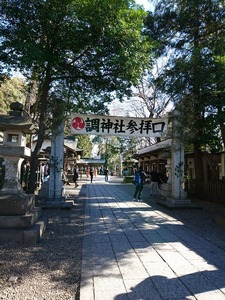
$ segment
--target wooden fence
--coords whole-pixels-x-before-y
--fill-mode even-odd
[[[202,200],[217,203],[222,205],[225,206],[225,183],[224,181],[212,182],[197,182],[194,180],[188,182],[187,186],[187,190],[188,196],[196,198]]]

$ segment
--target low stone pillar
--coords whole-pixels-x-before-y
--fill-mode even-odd
[[[64,150],[64,127],[65,126],[61,125],[54,131],[53,132],[51,146],[50,168],[49,189],[49,197],[48,201],[54,201],[61,202],[63,201],[62,197],[64,196],[63,190],[62,175],[63,168]]]
[[[184,149],[183,144],[180,138],[180,129],[179,112],[175,110],[173,114],[173,135],[171,152],[172,160],[171,170],[172,188],[172,197],[167,199],[168,202],[173,205],[178,206],[190,205],[191,203],[190,199],[187,199],[187,194],[184,189]]]
[[[172,193],[172,197],[167,199],[168,202],[174,205],[179,205],[177,206],[186,205],[190,205],[191,203],[190,199],[187,198],[187,194],[185,190],[184,189],[184,149],[182,143],[176,139],[174,139],[172,143],[172,156],[171,175]]]
[[[184,188],[184,149],[182,141],[180,137],[180,129],[179,112],[175,110],[173,113],[173,133],[171,151],[171,197],[167,196],[165,200],[159,200],[158,202],[163,205],[167,207],[173,208],[178,207],[195,207],[191,202],[191,200],[187,198],[187,194]]]
[[[46,184],[47,186],[47,195],[42,195],[43,198],[42,205],[43,208],[71,208],[73,205],[73,201],[65,201],[65,194],[62,180],[62,176],[64,156],[64,123],[62,123],[53,131],[52,136],[51,146],[50,169],[50,174],[49,181],[43,184],[43,189]]]

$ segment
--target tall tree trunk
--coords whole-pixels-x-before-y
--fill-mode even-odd
[[[30,164],[30,174],[28,187],[28,191],[26,191],[30,194],[33,194],[35,190],[36,177],[36,173],[38,165],[38,156],[40,152],[44,140],[45,132],[45,125],[46,111],[47,105],[48,93],[50,86],[51,79],[50,72],[50,68],[48,67],[46,72],[46,76],[42,87],[42,91],[40,99],[40,108],[41,106],[39,122],[38,137],[36,145],[34,150],[31,155]]]
[[[25,111],[27,111],[30,116],[32,112],[32,108],[35,103],[36,103],[37,99],[36,95],[37,93],[38,84],[36,80],[32,80],[30,84],[30,88],[26,98],[25,105]]]

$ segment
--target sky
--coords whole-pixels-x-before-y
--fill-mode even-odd
[[[140,5],[143,5],[144,9],[147,10],[152,10],[153,6],[152,3],[151,5],[149,0],[136,0],[136,3]]]

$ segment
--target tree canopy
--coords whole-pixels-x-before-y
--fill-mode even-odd
[[[156,6],[154,13],[149,14],[146,20],[146,31],[149,36],[155,43],[155,55],[164,59],[165,63],[164,69],[157,81],[158,87],[163,92],[170,95],[175,103],[176,107],[180,110],[182,123],[181,129],[184,141],[193,144],[195,154],[196,176],[200,179],[202,175],[202,165],[200,165],[199,153],[203,150],[219,151],[225,142],[224,128],[225,112],[224,108],[225,100],[225,87],[224,83],[225,77],[224,63],[218,57],[224,56],[224,41],[225,35],[224,16],[224,1],[220,0],[183,0],[179,1],[165,0],[159,0]]]
[[[57,90],[57,93],[63,95],[63,90],[67,89],[67,96],[73,93],[74,97],[80,95],[97,95],[100,102],[113,96],[122,97],[126,94],[130,94],[131,86],[137,83],[137,80],[149,65],[150,47],[149,42],[142,35],[143,20],[146,13],[132,0],[120,0],[114,1],[110,0],[45,0],[2,0],[0,6],[0,34],[1,38],[0,49],[1,73],[15,69],[21,71],[25,77],[38,81],[39,123],[38,140],[31,159],[31,174],[35,174],[32,169],[36,167],[35,158],[40,151],[46,126],[45,122],[52,91]],[[33,192],[31,187],[28,192]]]
[[[17,101],[23,104],[25,104],[26,95],[27,91],[27,87],[23,79],[21,78],[10,78],[12,79],[7,79],[2,82],[0,86],[0,113],[2,113],[7,114],[10,109],[10,104],[13,102],[17,102]]]
[[[146,42],[141,34],[142,23],[145,12],[136,6],[133,1],[104,1],[96,0],[76,1],[72,0],[58,1],[49,1],[37,0],[33,1],[3,0],[0,7],[1,27],[1,55],[2,67],[17,68],[28,76],[37,76],[39,80],[48,85],[56,81],[65,81],[73,86],[78,91],[96,89],[94,90],[110,92],[122,91],[122,94],[134,83],[142,72],[144,64],[148,65],[148,60],[146,55],[149,50]]]
[[[76,138],[78,140],[77,145],[77,147],[83,150],[83,157],[86,158],[92,158],[92,147],[93,149],[92,143],[90,139],[90,136],[88,135],[77,135]]]

